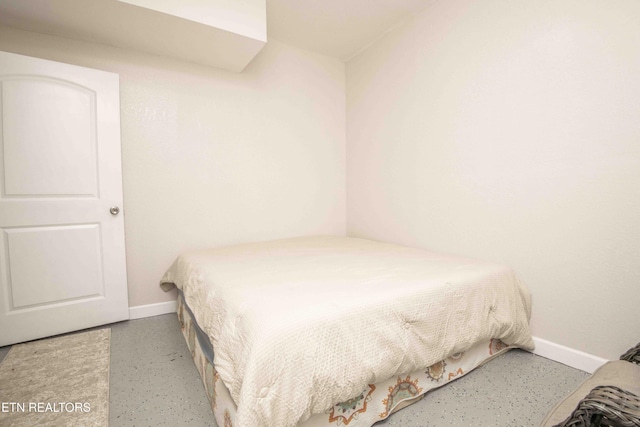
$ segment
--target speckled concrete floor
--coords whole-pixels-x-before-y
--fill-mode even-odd
[[[149,426],[216,426],[204,389],[181,334],[176,316],[172,314],[118,323],[111,325],[110,427]],[[538,426],[550,409],[589,376],[586,373],[523,351],[511,351],[444,387],[430,392],[424,399],[398,412],[375,426],[418,427],[488,426],[495,427]],[[6,355],[8,348],[0,348],[0,361]]]
[[[112,325],[110,386],[110,426],[216,426],[204,388],[181,332],[176,315],[172,314],[124,322]]]
[[[475,370],[446,386],[428,393],[421,401],[395,414],[387,420],[376,424],[376,426],[431,427],[474,426],[534,427],[539,426],[548,412],[563,398],[576,388],[589,376],[586,372],[574,369],[524,351],[512,350]]]

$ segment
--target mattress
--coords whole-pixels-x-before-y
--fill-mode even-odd
[[[361,395],[367,400],[367,386],[383,383],[430,367],[492,340],[516,347],[533,349],[529,327],[530,297],[528,290],[511,269],[501,265],[361,239],[327,236],[319,236],[239,245],[185,254],[177,259],[161,280],[162,289],[179,288],[195,322],[212,344],[215,370],[236,408],[235,419],[238,426],[295,426]],[[413,389],[407,382],[399,390]]]
[[[399,410],[419,401],[430,391],[445,385],[464,376],[476,368],[496,357],[514,348],[497,339],[492,339],[476,344],[465,352],[457,353],[422,370],[418,370],[405,375],[401,375],[379,383],[366,385],[362,392],[348,400],[336,403],[322,413],[314,415],[296,427],[334,427],[338,426],[361,427],[370,427],[376,423],[387,418]],[[214,367],[212,346],[193,318],[191,311],[185,304],[183,295],[180,291],[177,302],[177,313],[181,330],[201,379],[216,422],[219,427],[240,427],[236,420],[237,407],[224,383],[220,380],[220,376]]]

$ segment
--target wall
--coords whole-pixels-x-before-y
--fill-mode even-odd
[[[125,50],[0,27],[0,50],[48,59],[120,73],[122,153],[127,262],[130,306],[167,301],[176,296],[160,291],[158,280],[180,252],[241,242],[312,234],[345,234],[345,112],[344,63],[271,41],[241,75]]]
[[[378,239],[503,262],[513,267],[528,284],[533,296],[532,328],[535,336],[612,360],[637,342],[640,323],[640,118],[640,25],[640,3],[634,0],[512,2],[505,0],[441,0],[394,30],[347,64],[347,234]]]

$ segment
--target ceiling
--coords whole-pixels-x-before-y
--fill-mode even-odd
[[[169,15],[129,5],[118,0],[0,0],[0,23],[21,29],[160,54],[240,72],[264,44],[264,39],[252,44],[251,37],[235,37],[235,33],[180,19],[174,19]],[[275,39],[287,44],[347,61],[387,31],[437,0],[266,0],[267,28],[267,40]],[[192,0],[200,5],[214,5],[243,0]],[[171,4],[182,6],[182,0],[162,0]],[[123,0],[128,3],[138,3],[134,1]],[[261,0],[250,0],[259,4]]]
[[[264,36],[256,38],[251,34],[246,35],[232,29],[181,17],[149,8],[134,5],[140,1],[96,0],[0,0],[0,24],[28,31],[123,48],[165,56],[236,72],[241,72],[265,44]],[[215,0],[193,0],[195,5],[202,4],[219,16],[228,11],[215,9]],[[180,6],[186,0],[167,0],[169,5]],[[262,9],[262,34],[264,34],[264,3]],[[162,5],[161,0],[147,0]],[[218,0],[236,2],[241,0]],[[227,19],[233,25],[233,19]]]
[[[421,11],[436,0],[267,0],[267,30],[268,38],[274,38],[291,45],[338,58],[347,61],[392,27]]]

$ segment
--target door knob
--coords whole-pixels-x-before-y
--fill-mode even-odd
[[[120,210],[121,209],[117,206],[114,206],[110,208],[109,212],[114,216],[119,214]]]

